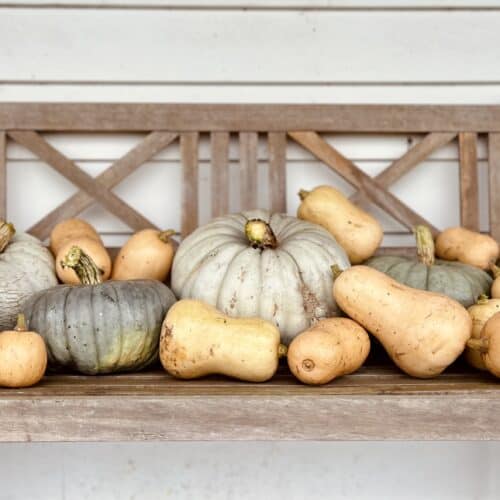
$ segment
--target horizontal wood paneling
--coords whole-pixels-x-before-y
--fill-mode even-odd
[[[359,82],[500,82],[500,29],[500,11],[351,11],[319,11],[163,10],[16,9],[4,8],[0,16],[2,46],[16,49],[0,51],[1,81],[6,82],[117,82],[310,82],[314,83]],[[168,54],[168,64],[164,58],[160,54]]]

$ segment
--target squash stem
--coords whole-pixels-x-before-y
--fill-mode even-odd
[[[476,338],[472,338],[467,341],[467,347],[468,347],[473,350],[477,351],[481,353],[488,353],[489,343],[488,339],[481,338],[477,339]]]
[[[283,344],[279,344],[278,349],[278,358],[286,357],[287,355],[288,350],[287,346]]]
[[[493,276],[495,279],[499,277],[500,277],[500,267],[498,267],[495,263],[491,263],[490,266],[490,271],[492,272]]]
[[[488,303],[489,301],[488,295],[484,294],[481,294],[478,298],[476,304],[480,305],[484,305]]]
[[[172,235],[173,236],[180,233],[177,232],[177,231],[170,229],[169,230],[161,231],[158,235],[159,239],[163,242],[165,243],[169,243]]]
[[[27,330],[25,316],[23,313],[19,313],[17,317],[17,322],[16,326],[14,330],[17,332],[26,332]]]
[[[85,285],[93,285],[101,283],[103,271],[99,269],[92,259],[82,249],[77,246],[72,246],[64,258],[61,262],[61,266],[64,268],[68,267],[73,269],[78,277],[81,283]]]
[[[340,276],[340,274],[344,271],[337,265],[339,264],[335,264],[331,266],[330,267],[334,280]]]
[[[0,220],[0,253],[2,253],[10,242],[16,231],[14,226],[12,223],[8,223],[3,220]]]
[[[246,222],[245,229],[245,233],[249,241],[253,247],[262,249],[269,248],[276,248],[278,244],[277,240],[269,224],[260,219],[251,219]]]
[[[298,193],[298,195],[301,201],[303,201],[310,193],[311,192],[303,189],[300,189]]]
[[[435,249],[434,242],[432,234],[430,230],[427,226],[421,225],[417,225],[414,229],[416,239],[417,251],[417,255],[421,263],[431,267],[435,261]]]

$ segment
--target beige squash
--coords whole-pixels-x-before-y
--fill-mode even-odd
[[[199,301],[186,299],[178,302],[169,310],[163,323],[160,341],[160,356],[161,362],[166,371],[177,378],[191,379],[213,374],[220,374],[251,382],[262,382],[271,378],[277,370],[279,358],[286,352],[286,348],[280,344],[280,331],[271,323],[258,318],[234,318],[223,314],[213,307]]]
[[[438,375],[462,353],[471,334],[472,320],[466,309],[454,300],[446,296],[432,292],[410,288],[397,282],[383,273],[366,266],[355,266],[340,274],[335,281],[333,289],[335,299],[344,312],[374,335],[382,344],[392,359],[404,372],[415,377],[426,378]]]
[[[327,186],[320,186],[310,191],[301,190],[299,194],[301,201],[297,214],[298,218],[321,225],[331,233],[346,252],[352,264],[358,264],[373,256],[383,239],[383,231],[379,222],[372,216],[354,204],[337,189]]]
[[[65,220],[57,224],[53,229],[50,236],[50,248],[55,257],[63,245],[65,245],[68,241],[77,239],[78,238],[86,237],[102,243],[100,236],[93,226],[87,222],[81,219],[74,218]]]
[[[144,229],[134,234],[125,244],[120,250],[113,264],[112,279],[120,280],[141,279],[154,279],[164,282],[167,277],[171,267],[175,250],[175,243],[171,237],[176,232],[172,230],[162,231],[151,229]]]
[[[45,372],[47,364],[47,353],[45,343],[43,339],[38,333],[27,330],[24,315],[19,313],[16,329],[0,333],[0,386],[15,388],[28,387],[38,383],[42,378]]]
[[[472,319],[472,326],[471,339],[478,339],[485,324],[493,315],[500,311],[500,299],[489,299],[485,296],[481,296],[477,302],[477,303],[469,307],[468,311]],[[465,350],[464,356],[467,362],[472,366],[483,371],[487,369],[483,362],[481,354],[477,350],[467,347]]]
[[[470,339],[468,343],[468,347],[478,352],[481,356],[487,370],[497,377],[500,377],[500,313],[496,313],[486,322],[482,330],[479,338]]]
[[[287,358],[289,367],[294,376],[304,383],[312,385],[325,384],[338,377],[354,372],[360,368],[368,356],[370,349],[370,341],[367,332],[357,323],[347,318],[328,318],[320,321],[294,338],[288,349]]]
[[[453,227],[447,229],[438,235],[435,247],[437,257],[447,260],[455,260],[484,269],[489,269],[492,263],[495,263],[499,256],[499,247],[497,242],[490,236],[466,229],[462,227]]]

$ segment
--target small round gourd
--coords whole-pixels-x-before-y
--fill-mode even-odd
[[[235,317],[260,317],[275,324],[281,332],[283,343],[288,344],[296,334],[306,329],[317,319],[338,315],[339,311],[331,295],[333,277],[330,268],[336,264],[341,270],[350,266],[346,253],[330,234],[320,226],[281,214],[272,214],[263,210],[255,210],[218,218],[196,230],[181,243],[174,258],[172,270],[172,289],[179,298],[189,298],[199,300],[214,306],[225,314]]]
[[[21,309],[23,302],[36,292],[55,286],[57,282],[54,260],[51,254],[38,239],[30,235],[22,233],[16,235],[13,225],[0,220],[0,331],[11,329],[15,326],[17,316]]]
[[[40,333],[47,344],[50,369],[64,368],[78,371],[85,374],[98,374],[139,370],[149,365],[158,358],[158,345],[162,321],[170,306],[175,302],[175,297],[165,284],[154,280],[108,281],[101,283],[100,272],[90,258],[77,247],[73,247],[64,260],[64,265],[73,268],[81,281],[81,285],[60,285],[35,295],[23,307],[30,327]]]
[[[19,313],[17,324],[14,330],[1,332],[0,335],[0,386],[14,388],[28,387],[36,384],[41,380],[45,372],[47,364],[47,354],[45,344],[43,338],[36,332],[27,330],[24,315]]]
[[[492,281],[491,277],[485,272],[473,266],[457,262],[441,260],[435,260],[434,251],[434,242],[430,230],[424,226],[417,226],[415,230],[417,246],[417,257],[413,258],[398,256],[383,256],[375,257],[367,261],[366,265],[383,272],[397,281],[410,287],[444,294],[457,301],[465,307],[473,305],[482,294],[489,294]]]

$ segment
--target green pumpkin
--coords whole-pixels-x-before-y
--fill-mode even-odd
[[[41,334],[47,345],[49,367],[53,369],[65,368],[85,374],[101,374],[142,369],[157,359],[161,324],[169,308],[175,301],[175,297],[168,287],[159,281],[151,280],[112,281],[99,283],[99,271],[88,257],[75,246],[67,256],[76,259],[73,266],[83,285],[60,285],[34,295],[23,306],[29,328]]]
[[[489,294],[492,282],[492,278],[485,272],[479,268],[453,261],[435,260],[434,255],[434,242],[429,229],[423,226],[418,226],[415,230],[417,245],[417,256],[413,258],[398,256],[383,256],[370,258],[365,264],[386,274],[402,284],[415,288],[444,294],[457,301],[465,307],[475,304],[480,295]]]

